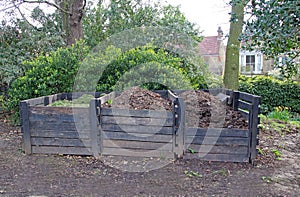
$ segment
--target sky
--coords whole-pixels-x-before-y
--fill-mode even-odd
[[[166,4],[170,4],[174,6],[180,5],[180,9],[190,21],[197,24],[203,32],[202,34],[205,36],[213,36],[217,35],[218,26],[222,26],[221,27],[225,35],[229,33],[229,19],[230,17],[228,13],[230,12],[230,7],[226,4],[230,0],[165,0],[163,1],[159,1]]]
[[[229,27],[230,25],[229,20],[230,18],[229,13],[231,8],[227,4],[228,0],[164,0],[168,3],[175,6],[180,5],[181,10],[190,21],[197,24],[203,32],[203,36],[213,36],[217,35],[218,26],[222,26],[221,27],[225,35],[229,33]]]

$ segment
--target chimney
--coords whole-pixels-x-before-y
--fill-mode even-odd
[[[217,30],[218,34],[218,40],[222,40],[223,36],[223,32],[220,26],[218,28],[218,32]]]

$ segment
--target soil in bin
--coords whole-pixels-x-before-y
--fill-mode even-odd
[[[221,103],[218,98],[213,96],[208,93],[201,91],[186,91],[178,95],[183,98],[186,104],[186,125],[189,127],[198,127],[205,128],[209,127],[220,128],[229,128],[248,129],[248,123],[242,116],[239,112],[233,110],[230,106],[226,106]],[[119,96],[113,99],[112,103],[106,103],[102,105],[105,107],[109,107],[131,109],[168,110],[172,110],[172,103],[170,100],[162,98],[159,94],[137,87],[133,87],[126,90]]]

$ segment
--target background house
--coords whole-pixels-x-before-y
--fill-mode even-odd
[[[212,36],[204,37],[203,41],[199,45],[199,50],[201,55],[205,62],[208,66],[210,71],[218,75],[222,75],[224,71],[225,65],[225,59],[226,47],[224,43],[223,31],[220,26],[217,31],[217,36]],[[240,50],[240,73],[244,75],[256,75],[265,74],[272,70],[273,70],[272,66],[274,62],[273,60],[267,60],[263,54],[259,51],[254,51]]]
[[[223,74],[223,72],[225,65],[225,50],[226,50],[225,46],[223,42],[223,32],[221,28],[222,27],[219,27],[217,32],[217,36],[213,36],[205,37],[199,45],[199,49],[200,53],[204,60],[204,61],[208,66],[210,71],[216,74],[221,75]]]

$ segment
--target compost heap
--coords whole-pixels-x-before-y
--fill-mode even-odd
[[[186,104],[186,126],[191,127],[197,127],[206,128],[210,127],[215,128],[231,128],[248,129],[248,124],[239,112],[235,111],[230,107],[222,104],[217,97],[212,96],[208,93],[201,91],[186,91],[178,95],[183,98]],[[123,108],[141,110],[139,109],[158,110],[172,110],[172,103],[170,100],[162,98],[161,95],[148,90],[143,89],[139,87],[133,87],[126,90],[119,96],[112,100],[112,104],[105,103],[103,107]]]
[[[143,109],[154,110],[167,110],[171,111],[172,109],[172,103],[170,100],[162,98],[161,95],[148,90],[143,89],[137,86],[130,88],[122,92],[120,96],[114,98],[112,104],[107,107],[120,108],[122,108],[139,110]],[[106,105],[108,105],[107,102]]]
[[[229,106],[222,104],[220,100],[216,97],[209,94],[203,91],[186,91],[178,95],[183,98],[186,105],[186,126],[191,127],[209,128],[207,127],[215,128],[229,128],[248,129],[248,123],[239,112],[235,111]]]

